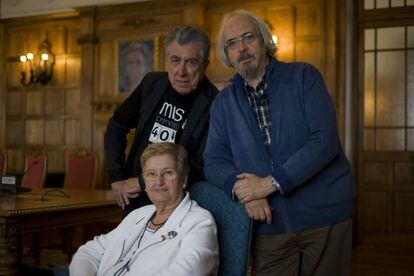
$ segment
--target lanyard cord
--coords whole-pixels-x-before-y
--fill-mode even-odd
[[[127,262],[114,273],[114,276],[118,276],[126,270],[129,271],[129,264],[132,258],[132,257],[127,261]],[[144,235],[147,230],[147,229],[152,218],[146,223],[146,225],[143,230],[138,239],[138,241],[137,246],[135,250],[139,250],[138,249],[140,245]],[[135,251],[134,251],[132,256],[135,254]],[[124,242],[125,244],[125,241]]]

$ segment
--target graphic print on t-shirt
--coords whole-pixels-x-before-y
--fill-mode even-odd
[[[152,129],[149,137],[149,141],[153,143],[160,142],[175,142],[177,134],[177,130],[179,130],[180,126],[184,124],[186,119],[184,115],[185,115],[185,110],[166,101],[162,105],[162,106],[156,118]]]

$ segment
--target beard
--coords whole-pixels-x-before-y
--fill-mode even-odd
[[[238,65],[239,72],[242,76],[243,78],[248,79],[254,79],[258,76],[259,72],[259,60],[261,59],[258,59],[252,54],[247,51],[241,53],[237,61],[239,66]],[[249,61],[245,62],[244,61],[248,59],[250,59]]]

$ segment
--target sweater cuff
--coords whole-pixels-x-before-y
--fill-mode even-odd
[[[227,195],[234,201],[236,200],[235,195],[234,197],[233,189],[234,185],[238,179],[237,178],[237,174],[233,174],[228,177],[227,178],[224,183],[224,190]]]
[[[125,175],[122,169],[110,169],[112,170],[107,170],[109,183],[110,184],[117,181],[124,180],[126,179]]]
[[[288,193],[290,184],[291,184],[291,180],[289,176],[286,172],[282,167],[280,167],[276,169],[272,175],[275,179],[279,185],[281,194],[283,195],[287,195],[285,194]]]

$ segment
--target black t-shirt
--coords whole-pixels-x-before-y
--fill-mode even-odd
[[[178,93],[169,85],[163,97],[159,102],[155,110],[154,114],[148,122],[145,128],[143,143],[141,143],[138,153],[142,153],[148,145],[149,143],[162,142],[169,142],[178,143],[184,128],[189,114],[198,94],[197,90],[187,95],[182,95]]]

